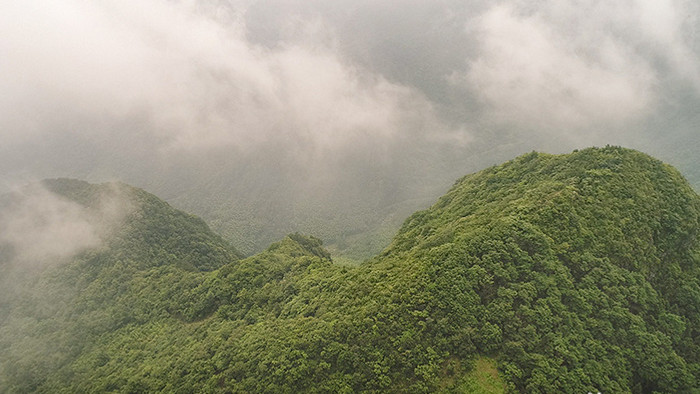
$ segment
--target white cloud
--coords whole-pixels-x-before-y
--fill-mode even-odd
[[[434,125],[440,124],[427,100],[414,90],[394,83],[352,64],[327,43],[329,32],[317,27],[321,43],[312,40],[270,48],[254,44],[247,39],[243,18],[245,8],[203,8],[195,2],[148,1],[112,1],[90,2],[71,0],[49,2],[8,2],[0,7],[1,61],[0,89],[9,93],[0,104],[0,135],[6,143],[37,140],[60,130],[104,137],[121,119],[140,118],[149,123],[142,129],[166,152],[225,146],[247,146],[279,138],[301,139],[320,149],[336,148],[361,138],[381,139],[401,131],[417,118],[424,118]],[[92,130],[75,130],[74,125],[96,127]]]
[[[607,19],[596,21],[597,29],[577,30],[577,25],[588,23],[578,10],[576,18],[568,19],[566,14],[571,9],[554,7],[545,14],[538,9],[519,9],[513,6],[500,4],[493,7],[479,18],[475,28],[470,30],[479,42],[478,55],[470,63],[467,73],[455,73],[450,77],[452,82],[468,89],[487,105],[487,115],[496,121],[541,130],[558,131],[562,129],[583,132],[590,131],[602,125],[612,126],[643,117],[654,103],[656,78],[651,66],[632,49],[604,30]],[[585,11],[593,12],[592,19],[597,17],[594,7]]]
[[[9,261],[2,261],[18,267],[35,268],[61,263],[87,249],[97,247],[114,231],[125,216],[132,208],[128,198],[115,187],[100,196],[94,207],[89,208],[55,194],[39,184],[34,184],[22,188],[16,189],[11,193],[3,196],[4,203],[0,206],[0,246],[10,252]]]
[[[696,90],[700,92],[700,57],[697,52],[698,48],[694,50],[694,46],[697,41],[696,32],[700,22],[700,5],[697,1],[674,0],[636,0],[632,16],[636,21],[635,25],[639,28],[638,35],[651,46],[663,62],[667,63],[668,70],[676,76],[691,82]]]

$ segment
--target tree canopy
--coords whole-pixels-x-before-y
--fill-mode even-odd
[[[462,178],[430,208],[409,217],[387,250],[357,267],[336,264],[317,238],[293,233],[258,255],[243,258],[199,219],[176,210],[148,193],[124,185],[136,206],[106,245],[82,253],[71,261],[26,278],[26,290],[5,297],[0,307],[0,385],[8,392],[170,391],[175,392],[465,392],[676,392],[700,389],[700,246],[700,198],[675,169],[644,154],[617,147],[583,149],[567,155],[530,154]],[[50,190],[89,206],[92,192],[106,186],[63,180],[49,182]]]

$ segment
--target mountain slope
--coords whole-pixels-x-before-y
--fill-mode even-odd
[[[434,300],[443,300],[430,315],[446,315],[453,326],[444,335],[471,328],[460,340],[472,344],[478,352],[498,355],[504,375],[519,391],[669,391],[673,392],[695,385],[698,374],[698,276],[698,224],[700,200],[676,170],[641,153],[613,147],[557,156],[533,153],[462,179],[433,207],[410,217],[381,261],[425,261]]]
[[[190,274],[215,269],[238,259],[240,255],[226,241],[211,232],[202,220],[171,208],[167,203],[144,191],[121,184],[92,185],[81,181],[66,179],[54,179],[30,186],[4,198],[2,217],[6,219],[2,230],[6,233],[16,229],[13,223],[32,223],[33,232],[25,225],[21,226],[29,242],[17,243],[11,238],[1,236],[0,249],[6,250],[0,263],[0,351],[4,356],[0,361],[0,386],[12,392],[32,391],[42,386],[50,374],[60,370],[91,346],[96,338],[133,323],[147,321],[164,312],[168,305],[140,298],[139,289],[148,285],[148,278],[156,273],[169,273],[185,280]],[[68,222],[79,223],[90,230],[81,232],[81,236],[101,238],[97,242],[83,243],[81,248],[71,248],[71,256],[58,253],[34,254],[25,257],[22,248],[42,249],[39,243],[64,243],[77,241],[60,233],[75,231],[76,225],[64,225]],[[37,205],[51,206],[47,210]],[[178,309],[186,307],[179,303]]]
[[[149,208],[127,216],[125,233],[117,233],[104,247],[86,251],[72,262],[44,273],[32,285],[45,302],[7,302],[0,311],[11,318],[0,325],[0,351],[9,356],[0,367],[0,385],[11,391],[124,391],[337,392],[377,391],[410,392],[512,391],[527,392],[675,392],[700,388],[700,249],[698,245],[700,198],[674,169],[642,153],[611,146],[561,155],[531,154],[462,178],[433,207],[410,216],[385,252],[356,268],[334,265],[318,239],[292,234],[261,253],[241,261],[200,222],[181,213],[157,214],[168,208],[144,193]],[[65,298],[47,312],[38,307],[57,294]],[[61,194],[80,201],[70,184]],[[205,239],[203,248],[192,246]]]

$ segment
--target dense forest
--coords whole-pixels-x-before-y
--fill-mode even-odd
[[[127,208],[99,246],[90,246],[64,261],[25,268],[10,243],[0,245],[0,392],[385,392],[678,392],[700,390],[700,198],[677,170],[643,153],[618,147],[590,148],[561,156],[534,152],[462,178],[429,209],[410,215],[385,251],[357,266],[336,263],[318,238],[294,233],[269,246],[264,252],[246,258],[198,218],[179,211],[147,192],[122,184],[95,184],[65,179],[45,181],[42,186],[60,198],[97,213],[106,195],[122,200]],[[0,207],[12,207],[12,198],[6,198]]]

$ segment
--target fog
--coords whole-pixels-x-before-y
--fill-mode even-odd
[[[618,144],[642,150],[677,166],[696,187],[700,186],[699,144],[700,106],[700,4],[693,1],[631,0],[612,3],[590,0],[567,3],[551,1],[281,1],[30,1],[0,3],[0,187],[63,175],[97,182],[116,179],[144,188],[205,219],[245,253],[253,253],[289,231],[312,232],[342,252],[360,243],[358,257],[380,249],[407,214],[427,205],[448,188],[456,178],[532,150],[560,153],[592,145]],[[69,233],[89,235],[78,217]]]
[[[14,188],[11,192],[4,194],[0,200],[0,267],[5,281],[9,273],[15,271],[31,275],[39,272],[46,268],[67,262],[81,252],[102,246],[119,227],[125,217],[134,208],[128,196],[115,186],[106,188],[88,207],[52,191],[39,182]]]

